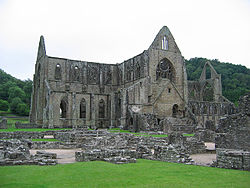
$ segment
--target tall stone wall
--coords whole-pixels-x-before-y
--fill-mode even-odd
[[[217,162],[217,166],[225,168],[233,168],[237,169],[250,170],[250,142],[249,144],[250,136],[250,112],[249,108],[250,102],[250,94],[248,94],[240,98],[239,103],[239,113],[227,116],[221,119],[220,120],[218,127],[216,131],[216,137],[215,141],[216,145]]]

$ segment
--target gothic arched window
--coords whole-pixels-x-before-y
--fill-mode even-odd
[[[60,117],[62,118],[66,118],[67,110],[67,100],[66,99],[62,99],[60,105]]]
[[[86,118],[86,102],[84,98],[83,98],[80,103],[80,118]]]
[[[103,99],[102,98],[99,102],[99,118],[105,118],[105,103]]]
[[[55,70],[55,79],[57,80],[61,80],[61,65],[59,64],[57,64]]]
[[[73,81],[80,81],[80,70],[78,66],[75,66],[73,70]]]
[[[157,67],[156,74],[156,80],[158,80],[160,78],[166,78],[173,82],[175,81],[175,72],[174,68],[172,64],[169,60],[165,58],[161,61],[160,62]]]
[[[168,50],[168,41],[166,36],[164,36],[162,40],[162,49],[164,50]]]

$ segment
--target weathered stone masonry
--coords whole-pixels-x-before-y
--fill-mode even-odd
[[[233,108],[232,104],[222,96],[221,88],[221,77],[213,68],[209,62],[206,63],[199,81],[188,81],[184,59],[171,33],[165,25],[157,35],[150,47],[142,53],[119,64],[105,64],[83,61],[72,60],[48,56],[45,49],[44,37],[40,37],[37,59],[35,69],[30,118],[30,122],[45,127],[83,127],[88,126],[93,128],[102,127],[118,127],[125,128],[137,131],[143,130],[145,126],[139,123],[142,114],[148,115],[156,118],[156,122],[154,127],[150,127],[151,130],[164,130],[164,126],[168,126],[159,123],[167,117],[191,119],[203,126],[208,119],[217,122],[220,116],[226,114],[231,113]],[[211,68],[211,78],[206,79],[206,67]]]

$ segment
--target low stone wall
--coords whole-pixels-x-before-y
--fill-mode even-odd
[[[30,149],[68,149],[79,148],[80,146],[79,144],[75,143],[68,143],[56,142],[40,141],[32,141],[30,145]]]
[[[24,124],[18,121],[16,121],[15,126],[17,129],[33,128],[42,128],[42,125],[33,124],[29,123]]]
[[[239,169],[246,170],[250,171],[250,152],[241,150],[224,149],[217,148],[216,152],[217,160],[217,167],[223,168],[234,169]]]
[[[55,136],[58,132],[62,132],[60,131],[51,131],[53,130],[46,131],[46,128],[45,131],[39,132],[27,131],[23,131],[7,132],[0,132],[0,139],[39,139],[44,138],[45,135],[53,135],[55,138]],[[68,130],[62,130],[64,132]]]
[[[7,119],[3,118],[2,121],[0,118],[0,129],[7,129]]]
[[[29,141],[25,140],[22,141],[14,139],[12,140],[7,140],[1,141],[0,156],[0,166],[11,165],[53,165],[57,164],[56,155],[56,154],[49,153],[43,152],[38,152],[34,155],[30,155],[29,149],[30,145]]]

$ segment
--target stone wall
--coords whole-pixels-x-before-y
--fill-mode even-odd
[[[29,148],[30,150],[30,142],[27,140],[18,140],[15,139],[11,140],[5,140],[0,142],[0,166],[9,165],[57,165],[56,154],[43,152],[39,152],[39,151],[34,155],[30,155]]]
[[[7,125],[7,119],[3,118],[4,119],[0,120],[0,129],[7,129],[8,128]]]
[[[17,131],[13,132],[0,132],[0,139],[40,139],[44,138],[45,135],[54,135],[54,138],[55,136],[58,132],[62,132],[60,131],[44,131],[40,132],[26,131]],[[63,132],[66,132],[71,130],[63,130]]]
[[[216,149],[217,161],[217,167],[232,169],[240,169],[250,171],[250,152],[248,151],[240,150],[226,149],[222,149],[218,148],[220,149]]]
[[[224,168],[233,168],[238,169],[249,170],[250,168],[249,156],[250,148],[250,113],[249,109],[250,103],[250,93],[245,96],[241,97],[239,101],[239,113],[227,116],[220,119],[218,126],[216,130],[216,135],[215,142],[216,146],[217,166]]]
[[[25,124],[18,121],[16,121],[15,126],[16,129],[20,129],[33,128],[42,128],[42,125],[38,125],[33,123],[25,123]]]

